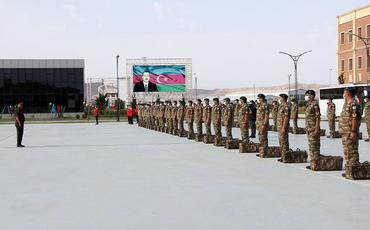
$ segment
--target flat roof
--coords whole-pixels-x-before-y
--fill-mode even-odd
[[[84,68],[85,64],[85,60],[83,59],[0,59],[0,68]]]

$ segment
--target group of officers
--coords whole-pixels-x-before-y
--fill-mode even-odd
[[[226,140],[233,140],[232,131],[232,127],[239,127],[241,135],[241,142],[246,144],[250,143],[249,131],[251,110],[248,105],[247,98],[242,96],[237,104],[233,104],[229,98],[223,99],[223,103],[219,102],[219,98],[213,98],[212,106],[208,97],[203,100],[197,99],[194,104],[190,99],[186,104],[185,100],[173,101],[158,101],[151,104],[139,104],[139,125],[146,128],[169,133],[180,136],[187,136],[192,139],[195,135],[207,138],[212,136],[216,139],[226,138]],[[279,101],[274,101],[269,105],[264,94],[258,94],[256,106],[257,111],[256,120],[257,131],[259,140],[259,153],[262,157],[268,150],[268,130],[278,131],[280,151],[283,159],[289,149],[289,142],[290,120],[293,121],[292,133],[296,133],[298,128],[297,122],[298,116],[298,106],[295,99],[288,101],[288,95],[284,94],[279,94]],[[339,125],[344,154],[345,164],[350,165],[359,164],[359,159],[358,145],[359,141],[359,129],[361,122],[361,111],[360,106],[355,98],[355,92],[350,88],[345,88],[343,96],[345,102],[340,116]],[[306,107],[305,114],[305,130],[307,134],[309,146],[310,166],[306,167],[311,170],[317,163],[320,157],[320,143],[321,129],[320,125],[321,117],[320,109],[314,90],[308,90],[305,94]],[[331,138],[335,130],[335,104],[329,99],[328,106],[328,118]],[[367,95],[365,107],[365,118],[368,128],[368,132],[370,136],[370,97]],[[222,137],[221,126],[225,127],[226,137]],[[270,114],[274,125],[269,125]],[[187,124],[187,131],[185,131],[184,125],[185,121]],[[213,127],[213,135],[211,131],[211,124]],[[194,122],[196,129],[196,134],[194,130]]]

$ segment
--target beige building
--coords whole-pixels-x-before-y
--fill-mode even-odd
[[[352,83],[357,84],[370,82],[370,77],[369,73],[370,69],[370,61],[367,54],[367,48],[363,41],[370,44],[370,5],[353,10],[350,12],[337,16],[337,71],[338,75],[343,75],[344,83]],[[364,38],[364,41],[354,35],[349,35],[352,33]]]

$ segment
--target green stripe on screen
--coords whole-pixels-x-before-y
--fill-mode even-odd
[[[161,92],[185,92],[186,90],[186,85],[184,84],[167,84],[169,85],[163,84],[157,84],[158,91]]]

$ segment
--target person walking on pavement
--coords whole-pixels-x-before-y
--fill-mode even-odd
[[[99,123],[99,107],[97,106],[95,107],[94,116],[96,120],[96,125],[100,124]]]
[[[17,147],[26,147],[23,145],[22,144],[23,135],[24,131],[24,127],[25,117],[23,111],[23,102],[20,102],[17,106],[16,110],[15,111],[15,123],[17,134]]]

